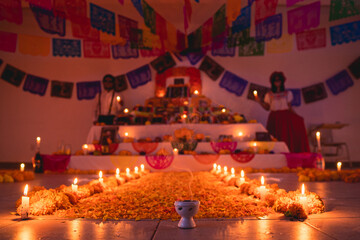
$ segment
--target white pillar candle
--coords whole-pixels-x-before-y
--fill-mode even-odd
[[[82,145],[82,149],[85,156],[86,155],[88,154],[88,148],[89,148],[87,144],[83,144],[85,145]]]
[[[173,155],[178,155],[178,150],[179,149],[175,148],[173,150]]]
[[[130,171],[130,169],[128,168],[126,168],[126,174],[127,176],[131,176]]]
[[[260,196],[262,200],[264,198],[267,191],[267,190],[264,184],[264,176],[261,176],[261,185],[258,190],[259,190]]]
[[[343,162],[337,162],[337,171],[341,171],[342,163]]]
[[[72,191],[76,192],[78,189],[78,184],[77,186],[78,179],[76,178],[75,177],[74,182],[72,185]]]
[[[231,168],[231,177],[235,177],[235,169],[233,168]]]
[[[321,148],[320,137],[320,133],[318,130],[316,133],[316,138],[317,142],[318,152],[321,152]]]
[[[39,137],[36,138],[36,143],[37,145],[36,146],[38,152],[40,149],[41,138]]]
[[[116,178],[119,178],[120,176],[120,169],[118,167],[116,170]]]
[[[144,172],[145,170],[144,164],[141,164],[140,169],[141,167],[141,172]]]
[[[21,214],[21,219],[27,219],[29,214],[29,197],[27,195],[28,189],[28,185],[27,183],[24,189],[24,196],[22,196]]]
[[[240,184],[244,183],[245,181],[244,175],[244,171],[242,169],[241,171]]]
[[[102,179],[103,174],[101,170],[99,173],[99,181],[102,185],[103,181],[103,177]]]
[[[305,194],[305,187],[303,183],[302,185],[301,194],[299,200],[300,202],[306,211],[307,207],[307,198]]]
[[[217,167],[217,172],[215,173],[219,173],[217,174],[221,173],[221,166],[219,164]]]
[[[213,171],[216,171],[217,167],[217,164],[215,162],[213,165]]]
[[[137,174],[138,173],[138,169],[137,165],[134,169],[134,173]]]
[[[25,168],[25,164],[23,163],[21,163],[20,166],[20,171],[23,172],[24,172]]]

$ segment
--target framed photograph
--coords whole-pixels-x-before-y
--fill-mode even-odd
[[[102,127],[100,139],[100,144],[103,145],[109,145],[113,143],[116,143],[117,141],[118,127]]]
[[[256,141],[271,141],[271,137],[269,133],[267,132],[256,132]]]

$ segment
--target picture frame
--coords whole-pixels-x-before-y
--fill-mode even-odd
[[[109,145],[113,143],[116,143],[117,141],[118,127],[116,126],[112,126],[110,127],[102,127],[101,131],[100,142],[101,145]]]

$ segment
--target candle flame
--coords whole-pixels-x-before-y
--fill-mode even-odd
[[[213,165],[213,169],[216,170],[217,166],[217,164],[215,162]]]
[[[174,148],[173,151],[175,155],[178,154],[178,149],[176,148]]]
[[[125,132],[125,136],[127,137],[129,135],[128,132]]]
[[[194,92],[195,95],[198,95],[199,93],[198,89],[197,91],[196,89]]]
[[[304,182],[302,185],[301,194],[304,195],[305,193],[305,189]]]
[[[224,108],[223,107],[221,111],[224,113],[226,112],[226,109]]]
[[[318,131],[317,130],[316,135],[319,139],[320,137],[320,132]]]
[[[42,138],[38,137],[36,139],[37,143],[40,143],[41,139]]]
[[[227,166],[225,166],[224,169],[224,173],[227,173]]]
[[[127,109],[126,107],[124,110],[124,113],[128,113],[129,111],[128,107]]]
[[[74,180],[74,185],[77,184],[78,180],[76,177]]]
[[[135,173],[138,173],[138,168],[137,165],[134,169]]]
[[[337,166],[340,167],[342,166],[342,162],[337,162]]]
[[[118,176],[120,173],[120,169],[118,167],[116,170],[116,175]]]
[[[233,168],[231,168],[231,174],[234,175],[235,173],[235,169]]]
[[[187,105],[190,103],[188,101],[184,101],[184,104]]]
[[[99,178],[102,178],[103,174],[101,170],[99,173]]]
[[[264,185],[264,176],[261,176],[261,185]]]
[[[184,113],[182,116],[183,119],[186,119],[187,117],[186,113],[185,115]]]
[[[257,145],[256,141],[255,143],[254,141],[253,146],[256,147]]]
[[[28,184],[26,184],[24,190],[24,195],[27,196],[28,190]]]
[[[254,90],[253,92],[254,96],[257,96],[258,93],[257,90]]]
[[[25,166],[24,162],[23,164],[22,162],[20,165],[21,168],[24,168]]]
[[[244,178],[244,172],[245,171],[241,170],[241,177]]]
[[[141,164],[140,168],[141,166],[141,171],[145,171],[143,170],[145,169],[144,164]]]
[[[116,98],[119,103],[121,99],[120,96],[117,96]]]
[[[238,135],[238,136],[242,137],[240,136],[243,136],[243,132],[239,132]]]
[[[129,174],[130,173],[130,169],[128,168],[126,168],[126,174]]]
[[[88,149],[88,145],[86,144],[84,144],[84,149]]]
[[[217,167],[218,171],[221,171],[221,166],[219,164]]]

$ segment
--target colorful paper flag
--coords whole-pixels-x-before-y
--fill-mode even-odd
[[[277,39],[273,39],[269,41],[266,42],[266,49],[267,53],[273,54],[276,53],[282,53],[291,52],[293,48],[293,35],[286,34],[282,34],[281,38]]]
[[[41,95],[39,96],[44,96],[49,82],[49,80],[44,78],[28,74],[26,77],[25,82],[23,88],[24,91],[28,91],[34,94]]]
[[[53,50],[53,56],[57,56],[74,57],[81,57],[81,44],[80,40],[64,39],[59,39],[53,38],[52,42]]]
[[[147,64],[126,74],[128,80],[132,88],[134,89],[147,83],[147,82],[151,81],[151,71],[149,65]]]
[[[321,6],[320,1],[319,1],[300,7],[296,8],[287,12],[288,26],[288,32],[289,34],[302,32],[308,29],[313,28],[317,28],[320,23],[320,8]]]
[[[110,34],[115,35],[115,16],[114,12],[108,10],[96,5],[92,3],[90,3],[90,12],[91,26],[99,30]]]
[[[16,33],[12,33],[8,32],[0,31],[0,51],[13,52],[17,51],[16,50],[17,41],[18,37]]]
[[[80,100],[84,99],[89,100],[94,99],[97,94],[101,92],[101,85],[100,81],[91,81],[87,82],[79,82],[75,85],[77,85],[77,96],[78,100]]]
[[[275,14],[278,2],[278,0],[256,0],[255,7],[255,24],[257,24],[259,23],[266,18]],[[249,5],[250,7],[250,4]]]
[[[27,54],[35,56],[48,56],[50,53],[50,48],[51,40],[50,38],[35,36],[20,34],[19,35],[19,49],[20,53],[25,54]]]
[[[354,2],[359,0],[331,0],[330,10],[330,14],[329,21],[332,21],[349,17],[357,15],[360,13],[360,9],[357,8]]]
[[[33,13],[40,28],[45,32],[51,34],[57,34],[60,36],[65,36],[65,20],[63,17],[55,16],[53,12],[54,11],[43,9],[34,5],[30,4],[30,8]]]
[[[301,33],[297,33],[296,35],[297,49],[299,50],[303,50],[319,48],[326,47],[326,30],[327,29],[324,28],[320,29],[305,31]]]
[[[84,57],[87,58],[110,58],[110,44],[101,42],[102,41],[83,40],[83,45]]]
[[[4,69],[1,76],[2,79],[11,84],[18,87],[21,85],[22,81],[24,78],[26,73],[8,64],[7,64]]]
[[[282,32],[282,16],[281,14],[277,14],[266,18],[266,19],[257,24],[256,25],[256,38],[255,36],[256,41],[268,41],[274,38],[277,39],[281,38]]]
[[[23,22],[22,11],[21,0],[1,0],[0,3],[0,21],[3,20],[5,20],[12,23],[18,24],[22,24]]]
[[[220,87],[224,88],[228,91],[237,95],[237,96],[241,96],[243,93],[248,83],[248,81],[228,71],[226,71],[223,76],[219,84]]]
[[[344,43],[348,43],[352,41],[354,42],[360,39],[360,21],[354,21],[356,22],[352,22],[344,24],[331,27],[330,28],[331,41],[332,45],[340,44]]]
[[[336,95],[344,91],[348,88],[354,85],[354,83],[351,77],[346,70],[343,70],[332,77],[326,80],[326,83],[332,93],[332,94]]]

